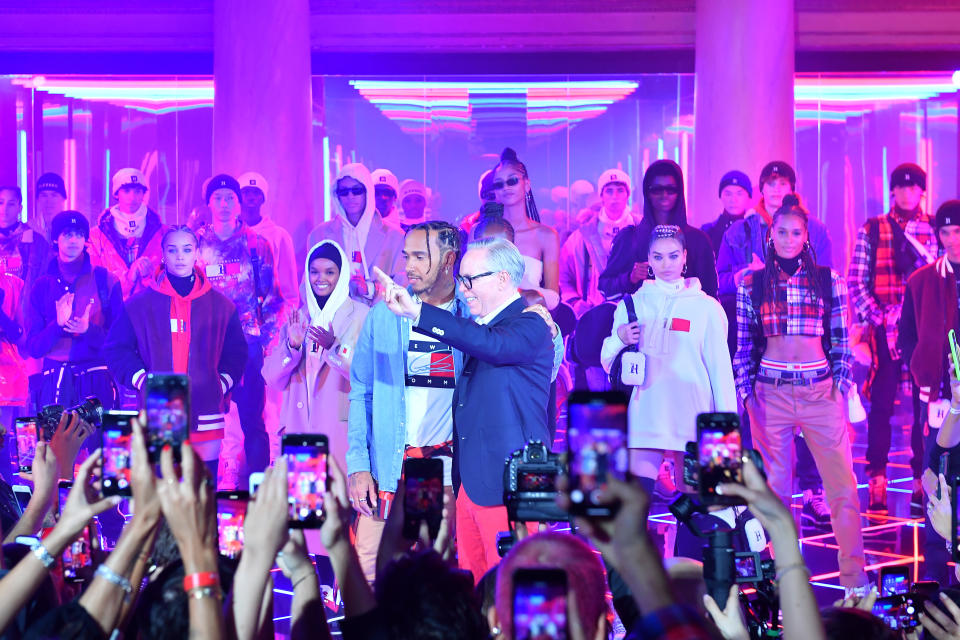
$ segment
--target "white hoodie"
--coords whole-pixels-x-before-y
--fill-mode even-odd
[[[696,415],[705,412],[737,412],[735,384],[727,342],[727,318],[719,302],[704,293],[696,277],[669,283],[659,280],[647,280],[632,296],[641,328],[640,347],[646,358],[644,383],[632,391],[629,410],[629,447],[684,451],[686,442],[696,439]],[[626,346],[617,335],[617,328],[628,322],[625,304],[620,300],[615,311],[612,334],[604,340],[600,360],[608,372],[617,354]]]

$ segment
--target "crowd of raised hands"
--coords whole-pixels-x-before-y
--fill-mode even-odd
[[[288,529],[288,477],[285,458],[279,457],[248,505],[244,527],[244,549],[237,562],[219,556],[216,495],[205,468],[187,441],[177,454],[169,445],[162,450],[158,466],[149,462],[141,424],[133,423],[131,480],[133,512],[110,554],[96,559],[96,569],[83,592],[75,593],[56,574],[56,560],[97,515],[117,506],[120,497],[101,498],[99,485],[102,463],[100,451],[93,452],[76,469],[74,483],[55,523],[31,548],[5,546],[4,560],[11,563],[0,580],[0,627],[7,637],[109,638],[116,632],[131,638],[235,638],[244,640],[274,636],[274,576],[281,572],[290,585],[289,637],[331,638],[328,610],[303,531]],[[425,523],[416,541],[403,538],[403,483],[385,524],[374,585],[367,583],[350,540],[352,516],[344,473],[331,458],[320,539],[332,566],[344,611],[335,628],[345,638],[514,638],[512,599],[486,589],[487,577],[476,590],[469,574],[457,570],[451,518],[444,517],[438,535],[432,540]],[[691,596],[665,568],[660,552],[646,530],[650,497],[634,483],[610,479],[599,500],[620,506],[610,519],[575,518],[574,531],[602,556],[601,580],[617,575],[633,602],[629,613],[617,607],[630,638],[750,638],[737,585],[732,586],[723,608],[709,595]],[[743,484],[720,485],[721,493],[742,498],[768,533],[775,561],[783,637],[792,639],[920,637],[921,630],[936,640],[960,638],[960,610],[947,589],[925,605],[918,630],[894,633],[872,614],[876,590],[818,609],[792,515],[769,488],[760,472],[746,459]],[[32,476],[35,492],[14,530],[4,540],[39,534],[55,505],[57,481],[70,467],[89,428],[73,414],[65,414],[51,442],[38,444]],[[611,637],[614,617],[602,594],[583,593],[584,585],[570,580],[568,637],[574,640]],[[500,566],[550,568],[548,555],[528,552],[557,532],[530,534],[520,527],[521,538]],[[934,502],[933,527],[944,528],[950,488],[941,476],[942,498]],[[584,619],[581,601],[599,597],[604,601],[600,620]],[[493,578],[497,591],[512,590],[511,578]],[[560,480],[560,507],[570,506],[564,479]]]

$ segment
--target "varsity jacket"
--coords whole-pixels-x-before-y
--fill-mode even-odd
[[[930,402],[950,395],[947,369],[947,355],[950,351],[947,336],[949,329],[958,330],[958,301],[957,278],[952,263],[944,256],[914,272],[907,280],[898,333],[898,346],[902,352],[903,358],[909,362],[909,370],[915,382],[921,389],[921,395],[928,396]]]

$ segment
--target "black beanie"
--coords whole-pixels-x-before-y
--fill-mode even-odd
[[[945,202],[938,208],[935,219],[935,226],[938,230],[943,226],[960,225],[960,200],[953,199]]]
[[[235,192],[238,201],[240,201],[240,186],[238,180],[227,174],[220,174],[211,178],[206,188],[205,201],[208,205],[214,191],[225,188],[229,189]]]

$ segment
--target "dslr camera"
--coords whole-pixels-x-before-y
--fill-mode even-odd
[[[504,473],[504,503],[507,509],[508,521],[568,522],[570,516],[556,505],[557,490],[556,485],[557,477],[564,471],[559,455],[551,452],[542,441],[532,440],[521,449],[515,450],[506,461]]]
[[[77,413],[80,419],[95,427],[101,426],[103,412],[103,407],[99,399],[93,396],[88,396],[75,406],[66,408],[62,405],[47,405],[40,410],[36,419],[38,427],[43,435],[43,439],[48,441],[53,437],[62,415],[66,411],[73,411]]]

